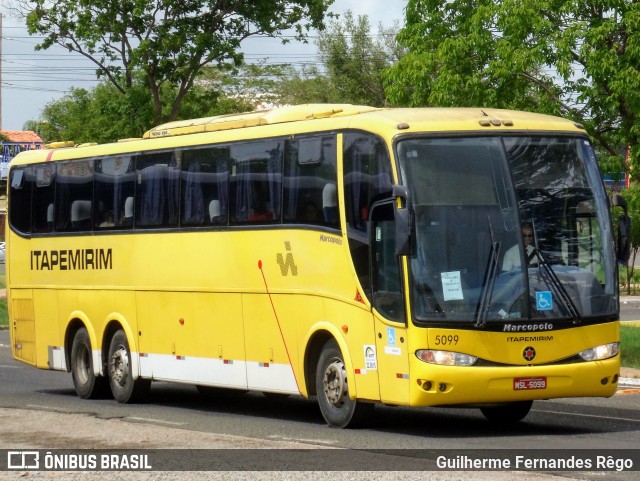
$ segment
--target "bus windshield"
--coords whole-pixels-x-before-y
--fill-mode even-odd
[[[408,187],[414,211],[415,227],[415,250],[409,261],[410,291],[413,321],[417,323],[469,322],[479,326],[504,325],[516,321],[564,320],[573,323],[610,319],[617,314],[616,281],[611,228],[608,219],[606,197],[591,144],[583,138],[544,136],[490,136],[492,137],[409,138],[398,141],[397,150],[403,183]]]

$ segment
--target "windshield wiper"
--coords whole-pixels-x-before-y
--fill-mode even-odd
[[[487,315],[490,308],[495,282],[497,275],[501,243],[495,240],[494,234],[490,218],[488,216],[488,221],[491,240],[491,246],[487,265],[483,278],[482,291],[479,298],[476,310],[474,327],[485,327]]]
[[[541,252],[536,248],[534,248],[533,255],[538,259],[538,263],[546,283],[551,285],[556,292],[556,295],[564,302],[565,306],[574,320],[575,325],[583,322],[582,317],[571,297],[566,290],[564,286],[553,269],[546,261]]]

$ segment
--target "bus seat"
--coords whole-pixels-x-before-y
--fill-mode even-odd
[[[329,183],[324,186],[322,195],[323,205],[323,213],[325,222],[330,225],[336,225],[338,222],[337,197],[336,185],[333,183]]]
[[[53,231],[54,223],[54,205],[55,204],[51,203],[48,205],[47,212],[47,227],[49,231]]]
[[[92,202],[89,200],[74,200],[71,205],[71,220],[72,228],[76,230],[91,230],[91,210]]]
[[[216,224],[221,222],[220,201],[216,199],[210,201],[209,206],[209,211],[210,219],[211,223],[215,223]]]
[[[125,199],[124,210],[124,214],[122,224],[125,226],[129,226],[133,225],[134,207],[134,197],[128,197]]]

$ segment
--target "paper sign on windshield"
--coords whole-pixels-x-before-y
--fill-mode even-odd
[[[462,287],[461,282],[460,271],[454,271],[450,272],[442,272],[441,275],[443,291],[443,295],[444,301],[455,300],[460,300],[464,299]]]

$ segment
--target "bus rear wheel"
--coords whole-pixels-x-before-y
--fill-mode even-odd
[[[330,426],[338,428],[354,427],[361,423],[367,415],[371,413],[374,405],[369,403],[365,403],[354,400],[349,397],[349,382],[343,356],[339,347],[334,340],[330,340],[324,345],[319,358],[316,374],[316,389],[319,407],[324,418]]]
[[[93,358],[90,339],[86,328],[82,327],[76,333],[73,339],[72,344],[70,361],[71,367],[72,377],[76,393],[80,398],[87,399],[92,399],[106,397],[109,391],[108,386],[108,380],[104,377],[99,377],[95,375],[93,364]]]
[[[134,403],[142,401],[147,395],[149,391],[151,381],[147,379],[140,379],[134,380],[132,373],[131,358],[131,354],[126,335],[123,330],[118,330],[114,335],[110,344],[108,359],[108,374],[111,391],[115,399],[121,403]]]
[[[503,425],[510,424],[520,421],[528,414],[532,406],[533,401],[521,401],[500,405],[480,408],[483,415],[490,421],[494,423]]]

